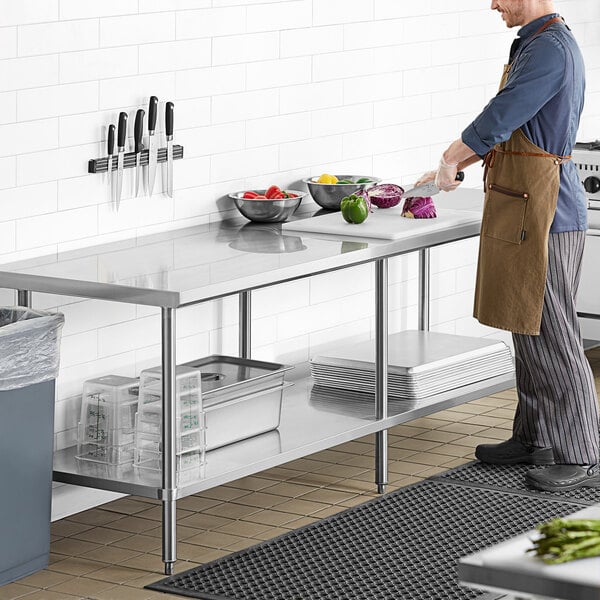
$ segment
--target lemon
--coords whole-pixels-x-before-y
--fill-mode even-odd
[[[326,174],[323,174],[318,178],[317,183],[332,184],[333,184],[337,183],[338,179],[336,176],[328,174],[324,173]]]

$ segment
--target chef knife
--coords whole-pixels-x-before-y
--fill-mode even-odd
[[[157,116],[158,100],[157,96],[151,96],[149,101],[148,118],[148,155],[147,186],[148,196],[152,195],[156,172],[157,162],[157,144],[155,134]]]
[[[107,164],[108,182],[111,205],[114,206],[115,200],[115,195],[113,173],[113,158],[114,148],[115,128],[114,124],[110,124],[108,128],[107,145],[107,150],[108,160]]]
[[[143,148],[142,142],[143,128],[143,123],[145,112],[142,108],[137,110],[134,126],[134,140],[135,162],[135,197],[139,195],[140,182],[141,178],[141,152]]]
[[[440,192],[440,189],[436,186],[434,180],[423,184],[404,191],[402,198],[425,197],[429,197],[434,195]],[[464,171],[459,171],[456,176],[456,181],[464,181]]]
[[[128,115],[124,111],[119,114],[117,137],[118,154],[117,161],[117,176],[116,199],[116,210],[118,211],[120,203],[122,191],[125,145],[127,128],[127,121]]]
[[[174,118],[174,104],[171,102],[167,102],[165,109],[165,128],[167,147],[167,193],[169,197],[173,197],[173,140]]]

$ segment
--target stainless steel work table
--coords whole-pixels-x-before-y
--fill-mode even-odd
[[[479,214],[466,212],[464,222],[426,234],[392,241],[351,238],[315,237],[290,233],[282,236],[279,226],[259,227],[232,221],[172,231],[0,266],[0,287],[18,290],[18,304],[30,305],[32,291],[161,307],[163,391],[163,469],[161,475],[142,473],[133,466],[115,467],[77,462],[74,447],[55,453],[54,481],[161,499],[162,505],[164,573],[171,574],[176,557],[175,500],[371,433],[376,433],[376,481],[379,492],[383,492],[387,483],[387,429],[398,424],[514,386],[513,375],[500,376],[432,397],[414,407],[387,401],[388,258],[419,251],[419,328],[429,329],[429,248],[479,235]],[[329,407],[311,397],[312,383],[308,375],[295,381],[283,398],[281,423],[278,430],[207,453],[206,463],[194,479],[178,479],[175,467],[175,411],[176,309],[236,294],[240,302],[240,357],[250,357],[251,290],[371,262],[375,263],[376,391],[372,409],[359,411],[332,403]],[[439,205],[477,209],[483,200],[480,190],[459,190],[440,201]],[[284,251],[292,237],[298,251]]]
[[[460,559],[458,567],[458,576],[461,584],[471,588],[481,589],[510,594],[505,598],[551,600],[598,600],[600,596],[600,556],[556,565],[549,565],[525,551],[533,546],[531,539],[537,534],[533,530],[496,545]],[[600,506],[593,506],[563,518],[590,519],[600,519]]]

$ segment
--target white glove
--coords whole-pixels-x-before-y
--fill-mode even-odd
[[[416,187],[422,185],[431,181],[434,181],[437,174],[437,171],[429,171],[424,174],[414,183],[414,187]]]
[[[435,183],[438,188],[443,191],[451,191],[457,188],[461,182],[456,180],[456,176],[458,171],[458,163],[454,164],[449,164],[445,162],[443,158],[440,161],[439,167],[435,177]]]

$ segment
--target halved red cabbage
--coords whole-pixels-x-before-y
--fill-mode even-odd
[[[434,203],[431,197],[412,197],[405,200],[402,210],[402,216],[404,217],[420,219],[425,218],[435,218],[437,215]]]
[[[383,183],[369,188],[367,192],[373,204],[379,208],[387,208],[395,206],[401,201],[404,190],[402,187],[394,184],[387,184]]]

